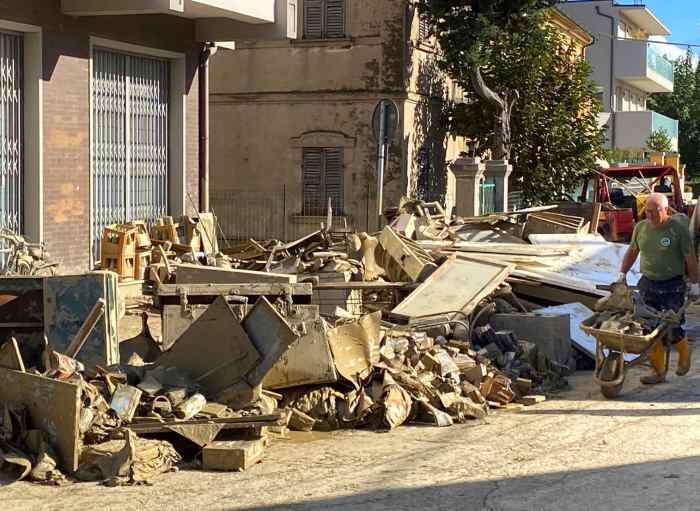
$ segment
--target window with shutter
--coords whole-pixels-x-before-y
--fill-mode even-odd
[[[322,0],[304,0],[304,24],[303,31],[305,39],[318,39],[323,37],[323,11]]]
[[[344,197],[343,161],[344,157],[342,148],[303,148],[303,169],[302,167],[303,181],[303,215],[318,216],[327,214],[328,201],[330,199],[334,215],[342,215],[344,207],[343,201]]]
[[[342,214],[344,189],[343,184],[343,150],[339,148],[325,149],[325,191],[324,204],[327,210],[328,202],[330,198],[334,216]]]
[[[304,39],[314,39],[341,38],[345,37],[346,11],[345,0],[304,0],[304,27],[303,29]]]
[[[330,38],[341,38],[345,37],[345,0],[325,0],[325,37]]]
[[[423,42],[428,40],[430,33],[430,26],[427,19],[423,15],[419,15],[419,40]]]

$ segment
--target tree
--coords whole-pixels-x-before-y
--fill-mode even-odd
[[[646,147],[648,151],[659,152],[670,152],[672,149],[672,141],[668,133],[664,128],[661,128],[652,132],[646,142]]]
[[[488,84],[484,79],[484,68],[489,65],[494,49],[503,44],[534,28],[539,22],[538,15],[543,8],[554,5],[557,0],[418,0],[419,8],[431,26],[443,51],[442,68],[463,88],[472,90],[489,105],[493,123],[493,154],[495,159],[510,159],[512,145],[511,114],[518,95],[518,89],[505,87],[498,83]]]
[[[519,99],[512,113],[512,162],[515,170],[514,178],[518,180],[527,200],[533,203],[550,201],[575,188],[596,166],[596,158],[602,153],[603,135],[598,126],[598,115],[600,108],[595,85],[589,77],[591,67],[563,44],[557,32],[545,24],[544,13],[540,11],[529,16],[535,21],[526,31],[514,33],[491,44],[488,59],[482,66],[482,77],[488,86],[500,90],[516,91]],[[447,112],[447,123],[452,134],[467,136],[480,142],[480,148],[493,143],[495,126],[488,121],[494,113],[495,106],[472,88],[465,104],[453,105]],[[453,52],[445,51],[444,59],[452,58]]]

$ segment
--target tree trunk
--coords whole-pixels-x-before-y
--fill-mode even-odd
[[[517,96],[509,97],[510,95],[503,97],[500,96],[486,85],[483,79],[479,66],[472,66],[469,72],[473,89],[481,98],[490,103],[495,107],[496,111],[494,118],[494,139],[493,158],[498,160],[510,158],[511,146],[511,113],[513,105]]]

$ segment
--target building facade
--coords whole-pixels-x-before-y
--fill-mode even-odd
[[[402,195],[447,203],[449,207],[454,188],[446,164],[464,150],[464,141],[450,137],[441,127],[442,109],[446,98],[461,98],[463,93],[436,68],[437,49],[412,2],[392,0],[300,0],[298,6],[298,38],[284,41],[237,42],[235,51],[219,50],[212,62],[211,97],[211,153],[212,205],[229,237],[243,239],[250,237],[291,239],[317,229],[326,216],[330,199],[336,223],[363,230],[376,228],[379,220],[378,185],[379,145],[372,115],[381,99],[389,99],[397,106],[398,114],[390,142],[383,184],[383,206],[396,207]]]
[[[670,36],[669,30],[645,5],[622,3],[611,0],[571,0],[557,5],[561,10],[595,36],[595,42],[587,48],[586,55],[593,68],[593,80],[598,84],[603,108],[600,124],[606,126],[608,146],[616,149],[637,151],[645,149],[647,139],[653,132],[664,129],[672,140],[673,150],[678,151],[678,121],[647,109],[647,99],[651,93],[673,93],[674,83],[673,64],[658,50],[656,45],[649,40],[650,36]]]
[[[200,172],[200,64],[205,40],[233,40],[237,30],[264,33],[273,38],[279,17],[274,0],[241,1],[237,0],[145,0],[138,2],[119,0],[10,0],[0,3],[0,111],[2,150],[0,154],[0,225],[21,232],[32,241],[44,241],[64,273],[88,270],[92,266],[103,226],[132,219],[152,220],[163,215],[181,215],[190,207],[198,208]]]

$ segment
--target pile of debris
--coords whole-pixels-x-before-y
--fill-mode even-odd
[[[545,394],[566,386],[565,376],[575,369],[568,316],[532,312],[536,307],[513,290],[527,279],[513,275],[542,257],[556,259],[576,250],[552,245],[541,247],[521,242],[459,241],[464,232],[479,223],[474,219],[448,218],[438,205],[407,201],[380,233],[332,232],[330,220],[317,231],[291,243],[253,240],[220,250],[215,216],[203,213],[177,222],[165,217],[150,228],[138,221],[105,228],[100,270],[86,275],[28,280],[4,279],[0,293],[13,298],[0,306],[0,335],[9,340],[0,347],[0,402],[5,406],[0,441],[1,471],[14,465],[14,477],[53,482],[65,481],[58,469],[76,480],[99,480],[114,484],[147,482],[183,461],[216,470],[243,470],[259,460],[273,435],[284,436],[289,428],[301,431],[353,428],[391,429],[405,423],[447,425],[485,417],[491,409],[515,409],[543,401]],[[509,217],[479,219],[512,231]],[[17,321],[20,311],[31,311],[31,318]]]

